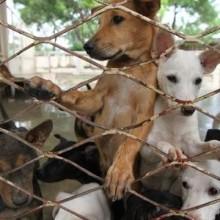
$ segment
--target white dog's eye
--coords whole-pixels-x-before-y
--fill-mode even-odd
[[[215,187],[211,187],[208,189],[208,193],[210,196],[214,196],[218,194],[218,189],[214,188]]]
[[[200,78],[196,78],[194,82],[195,85],[200,85],[202,81],[202,79]]]
[[[189,189],[189,185],[185,180],[184,182],[183,180],[182,185],[185,189]]]
[[[179,82],[178,81],[177,77],[174,75],[168,75],[167,78],[170,82],[175,83]]]

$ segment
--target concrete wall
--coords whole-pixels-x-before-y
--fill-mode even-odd
[[[5,59],[8,55],[8,30],[4,28],[1,25],[0,28],[0,60]],[[0,21],[4,23],[8,22],[7,21],[7,15],[6,4],[5,2],[0,5]]]

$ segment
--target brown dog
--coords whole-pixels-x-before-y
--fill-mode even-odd
[[[156,95],[153,91],[145,88],[127,78],[117,75],[104,75],[97,83],[94,89],[86,92],[74,91],[70,91],[64,92],[50,81],[44,80],[38,77],[32,78],[32,88],[45,88],[56,95],[60,103],[87,116],[95,115],[95,123],[111,128],[122,128],[141,121],[150,117],[153,115],[154,104]],[[132,76],[145,83],[156,86],[156,75],[157,67],[152,63],[139,66],[135,64],[149,60],[151,57],[151,51],[156,30],[153,26],[136,17],[119,10],[111,10],[101,15],[99,30],[92,39],[85,44],[85,49],[91,57],[101,60],[109,60],[108,67],[113,67],[117,68],[135,65],[125,72]],[[107,171],[106,181],[111,197],[120,198],[124,192],[125,188],[129,186],[134,179],[133,170],[136,157],[141,147],[141,143],[121,135],[109,135],[96,140],[101,156],[101,166],[105,175]],[[124,5],[128,8],[138,12],[153,19],[160,6],[160,0],[130,0]],[[152,123],[147,123],[136,129],[131,129],[130,133],[142,139],[147,136],[151,128]],[[100,134],[104,131],[98,128],[94,128],[93,134]],[[113,0],[112,2],[116,3],[120,0]]]

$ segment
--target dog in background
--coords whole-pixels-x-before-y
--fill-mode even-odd
[[[186,209],[201,205],[219,199],[220,193],[220,181],[207,175],[196,170],[188,166],[183,172],[181,176],[182,189],[183,205],[182,209]],[[217,215],[220,213],[220,204],[218,203],[208,206],[189,212],[189,214],[193,219],[200,220],[215,220]],[[205,161],[197,162],[196,165],[197,165],[210,173],[220,177],[220,162],[217,160],[207,160]]]
[[[98,190],[90,193],[73,199],[63,203],[63,206],[70,209],[71,210],[76,212],[84,217],[89,220],[111,220],[111,214],[109,204],[106,196],[102,188]],[[95,183],[91,183],[89,184],[85,184],[81,186],[81,187],[70,194],[70,193],[61,192],[57,195],[56,200],[58,201],[69,198],[74,195],[77,195],[87,191],[90,190],[94,189],[100,186],[99,184]],[[60,209],[55,208],[53,213],[54,219],[55,220],[79,220],[80,218],[76,216],[71,213],[64,210],[62,208]]]
[[[6,65],[2,64],[4,65],[0,65],[0,76],[7,79],[13,78],[13,77],[9,69]]]
[[[85,184],[97,181],[96,179],[83,172],[77,168],[63,161],[54,158],[50,158],[37,170],[36,174],[38,179],[44,182],[54,182],[61,181],[67,179],[73,179],[78,181],[83,184]],[[77,148],[75,148],[67,152],[60,154],[64,158],[74,162],[79,165],[93,173],[101,177],[101,171],[99,161],[99,153],[95,144],[91,142],[92,143],[87,143]],[[61,136],[56,134],[55,137],[60,140],[60,143],[53,148],[52,152],[56,152],[67,148],[75,144],[75,142],[67,140]]]
[[[31,160],[37,157],[37,153],[32,149],[24,144],[16,140],[5,134],[1,133],[0,136],[1,153],[0,156],[0,167],[1,173],[6,173],[9,171],[21,166]],[[11,216],[11,219],[18,219],[14,216],[22,215],[27,211],[42,204],[41,202],[13,187],[5,183],[1,182],[0,185],[0,193],[2,204],[4,204],[4,208],[0,211],[0,219],[4,219],[7,216]],[[35,162],[22,169],[5,176],[6,179],[12,182],[19,187],[31,193],[41,196],[40,190],[35,173],[35,172],[38,167],[38,162]],[[25,140],[33,144],[38,147],[41,148],[48,137],[52,129],[52,121],[48,120],[28,131],[23,128],[17,128],[11,124],[9,125],[3,125],[2,127],[6,128],[20,136],[25,138]],[[31,214],[27,219],[36,220],[42,220],[42,213],[41,211]]]
[[[185,209],[197,206],[205,203],[210,202],[216,199],[219,199],[220,193],[220,181],[193,169],[189,167],[185,169],[181,175],[181,180],[180,182],[182,191],[183,203],[182,209]],[[203,220],[207,219],[212,220],[216,220],[220,219],[220,204],[216,202],[216,204],[209,206],[190,212],[190,216],[196,219]],[[196,166],[197,165],[210,173],[220,177],[220,169],[219,171],[220,164],[219,160],[204,160],[196,162]],[[207,131],[205,141],[220,140],[220,130],[215,129],[211,129]]]
[[[215,51],[210,49],[198,54],[194,51],[186,51],[178,49],[174,49],[168,54],[160,58],[157,76],[159,87],[165,94],[172,96],[178,100],[191,101],[198,97],[201,84],[205,75],[212,72],[220,61],[220,55]],[[185,160],[188,156],[192,156],[213,147],[220,146],[220,142],[216,141],[206,142],[202,142],[199,134],[198,121],[197,115],[194,108],[190,106],[184,106],[168,114],[161,116],[154,122],[153,127],[147,139],[148,143],[155,146],[168,155],[170,161],[176,160],[180,161]],[[146,179],[144,182],[148,187],[152,187],[161,190],[169,191],[177,176],[173,175],[178,171],[172,167],[164,172]],[[154,153],[147,147],[143,147],[141,152],[142,162],[142,172],[144,173],[153,169],[159,164],[160,166],[161,157]],[[156,53],[157,51],[160,55],[174,44],[174,40],[170,34],[162,31],[158,35],[159,41]],[[158,96],[156,102],[154,114],[157,114],[169,108],[175,107],[176,103],[166,97]]]
[[[0,77],[4,79],[9,79],[13,78],[13,77],[9,69],[6,65],[2,64],[1,66],[0,64]],[[2,96],[4,93],[7,86],[5,83],[1,82],[0,83],[0,96],[2,99]]]
[[[137,123],[149,118],[153,115],[154,104],[156,96],[155,92],[149,89],[144,88],[135,82],[122,76],[105,74],[97,83],[94,89],[85,92],[69,90],[70,91],[63,91],[56,85],[50,81],[35,77],[31,81],[31,85],[32,89],[45,89],[55,95],[59,103],[71,109],[78,111],[87,116],[94,116],[94,122],[108,128],[120,128],[129,126]],[[135,65],[151,59],[151,53],[154,37],[156,33],[156,28],[139,18],[119,10],[110,10],[100,15],[100,26],[95,36],[86,43],[84,47],[88,54],[93,58],[100,60],[109,60],[107,66],[114,68],[131,67],[125,71],[129,75],[136,78],[142,82],[157,87],[156,77],[157,67],[154,63],[150,63],[141,65]],[[141,147],[141,143],[121,135],[109,135],[97,139],[96,143],[99,149],[100,154],[102,170],[104,177],[107,173],[106,184],[110,196],[116,199],[121,198],[126,188],[134,181],[134,174],[133,170],[137,155]],[[154,20],[156,14],[160,7],[160,0],[130,0],[123,5]],[[152,126],[152,123],[147,123],[135,129],[130,129],[130,133],[141,139],[146,138]],[[92,135],[102,134],[103,130],[99,128],[94,128]],[[112,0],[111,3],[119,3],[119,0]]]

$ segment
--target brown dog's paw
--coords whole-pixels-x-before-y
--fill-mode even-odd
[[[31,78],[29,84],[25,86],[25,89],[29,95],[38,99],[43,100],[49,100],[54,97],[58,98],[61,96],[62,90],[55,84],[51,81],[50,80],[46,80],[42,78],[36,76],[32,78]]]
[[[176,148],[174,147],[170,149],[168,153],[168,161],[177,161],[182,162],[187,160],[187,157],[180,148]]]
[[[135,180],[133,174],[133,169],[125,166],[122,168],[119,166],[117,166],[117,162],[116,164],[111,166],[108,171],[106,178],[106,184],[107,192],[110,198],[112,198],[113,201],[121,199],[126,192],[126,191],[131,185],[134,181]]]

